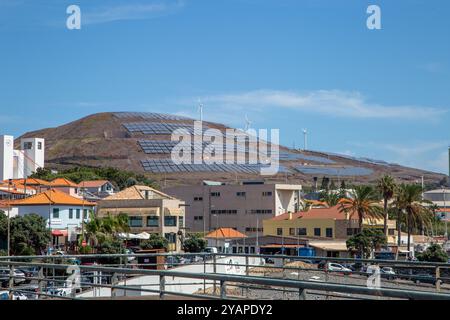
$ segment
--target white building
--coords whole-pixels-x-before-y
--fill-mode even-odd
[[[0,181],[3,181],[11,179],[20,179],[25,178],[36,172],[38,168],[43,168],[45,159],[45,140],[38,138],[25,138],[21,139],[19,150],[14,150],[14,136],[2,135],[0,138]]]

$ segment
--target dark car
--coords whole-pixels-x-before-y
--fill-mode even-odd
[[[328,263],[324,260],[323,260],[319,262],[318,265],[318,269],[325,269],[325,268],[327,264]]]
[[[436,285],[437,281],[436,277],[430,274],[424,273],[420,273],[422,274],[417,274],[412,277],[411,280],[417,284],[424,283],[426,283]],[[440,281],[442,280],[437,280]]]

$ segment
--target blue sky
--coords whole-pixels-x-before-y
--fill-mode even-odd
[[[0,0],[0,133],[19,135],[27,131],[59,125],[96,112],[113,111],[154,111],[196,116],[198,99],[203,102],[205,119],[243,128],[246,113],[255,128],[279,128],[282,142],[287,146],[302,146],[301,128],[309,128],[311,149],[366,156],[439,172],[447,172],[447,148],[450,144],[450,60],[449,21],[450,3],[446,0],[370,0],[154,0],[70,0]],[[80,5],[82,15],[82,30],[67,30],[66,25],[66,7],[72,4]],[[368,4],[378,4],[382,11],[382,30],[367,30],[366,25]]]

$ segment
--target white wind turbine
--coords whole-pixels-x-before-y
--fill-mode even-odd
[[[247,114],[245,114],[245,132],[249,132],[247,131],[249,130],[252,123],[249,119]]]
[[[303,132],[304,140],[304,150],[307,150],[308,148],[307,141],[308,143],[307,139],[308,137],[308,133],[307,129],[303,129],[302,132]]]
[[[204,107],[201,101],[202,100],[198,100],[198,110],[200,114],[200,122],[203,122],[203,109]]]

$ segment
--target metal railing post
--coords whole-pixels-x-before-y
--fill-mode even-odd
[[[436,278],[436,282],[435,285],[436,287],[436,291],[439,292],[441,291],[441,287],[440,274],[440,266],[439,268],[437,265],[435,274]]]
[[[222,300],[223,298],[223,300],[227,298],[227,294],[226,290],[227,290],[226,286],[226,282],[223,280],[221,280],[220,283],[220,296]]]
[[[111,298],[115,298],[116,296],[116,289],[114,288],[118,283],[119,282],[118,279],[117,273],[113,273],[113,274],[111,278]]]
[[[42,267],[39,269],[38,276],[38,298],[39,300],[42,296],[41,293],[43,292],[44,288],[44,278],[45,280],[44,273],[44,267]]]
[[[307,300],[306,295],[306,289],[302,288],[299,288],[299,300]]]
[[[206,279],[203,279],[203,294],[206,294]],[[206,274],[206,259],[203,259],[203,264],[204,266],[203,265],[204,274]]]
[[[217,265],[216,267],[217,261],[216,254],[213,254],[213,273],[216,274],[217,272]],[[216,280],[214,280],[213,289],[213,295],[216,295],[217,286],[216,285]]]
[[[10,270],[9,277],[9,299],[12,300],[14,300],[13,299],[14,291],[13,293],[14,285],[14,279],[15,281],[14,274],[14,266],[12,265],[10,265],[9,272]]]
[[[248,254],[245,258],[245,272],[246,276],[249,276],[249,259]],[[248,298],[249,294],[249,290],[248,286],[246,286],[245,290],[246,294],[245,292],[245,297]]]
[[[164,275],[160,275],[160,285],[159,289],[160,293],[160,299],[164,299],[165,285],[165,277]]]

